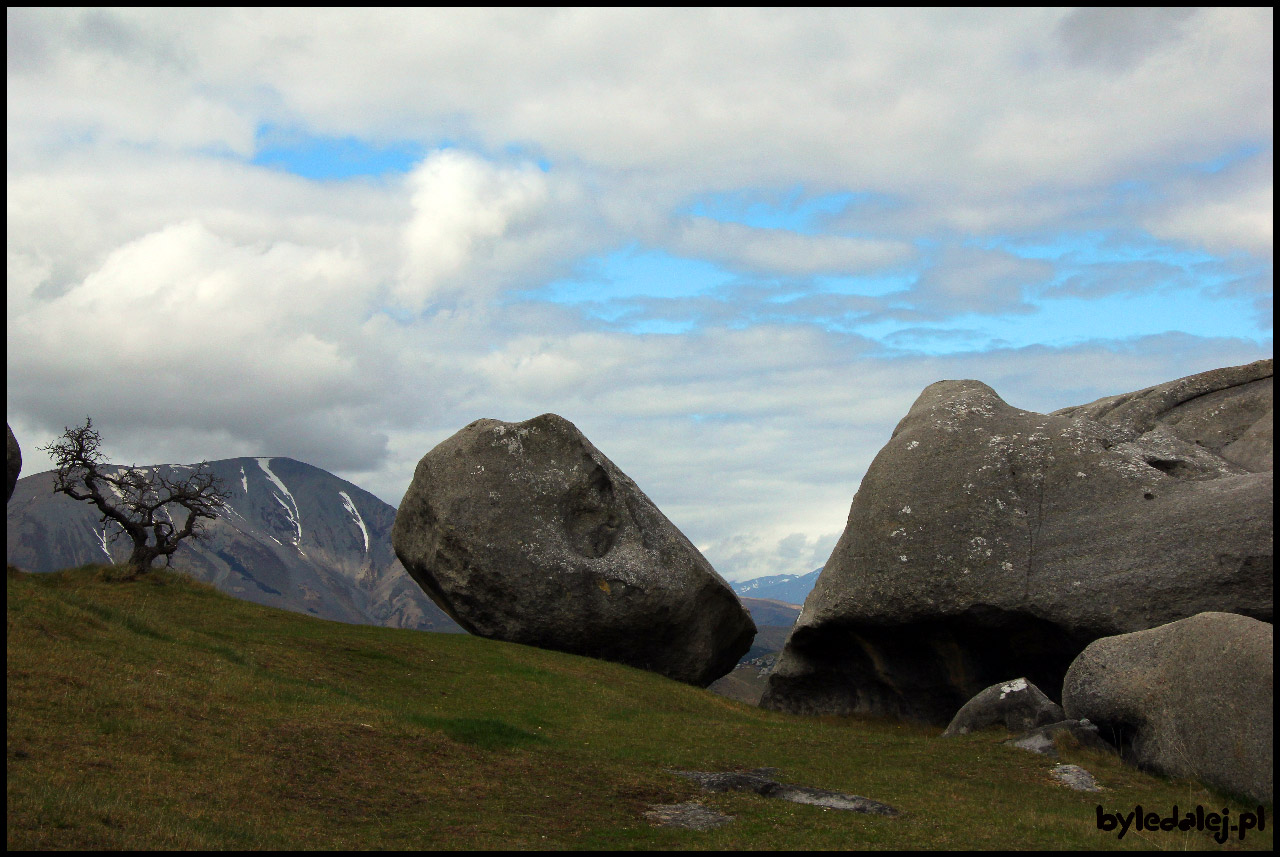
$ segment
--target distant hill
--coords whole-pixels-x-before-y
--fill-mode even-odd
[[[758,599],[771,599],[791,604],[802,605],[810,592],[814,588],[822,567],[804,575],[796,575],[786,574],[762,577],[733,584],[734,591],[740,596],[747,596]]]
[[[211,461],[209,467],[231,494],[227,513],[206,525],[204,538],[182,541],[172,565],[232,596],[266,605],[345,622],[460,633],[462,629],[436,605],[408,575],[392,551],[390,533],[396,509],[357,486],[315,466],[287,458],[248,457]],[[126,537],[112,543],[94,506],[54,492],[52,470],[20,478],[7,508],[7,563],[38,574],[103,561],[125,561],[131,548]],[[798,615],[800,607],[763,589],[741,599],[761,631],[744,660],[778,650]],[[178,478],[189,465],[151,465],[141,469]],[[181,508],[172,513],[182,521]]]
[[[290,458],[229,458],[209,463],[231,496],[227,513],[208,524],[202,539],[182,541],[172,566],[231,595],[258,603],[340,621],[433,631],[463,632],[406,573],[391,548],[390,532],[396,509],[368,492],[320,468]],[[126,537],[112,543],[94,506],[53,492],[53,471],[20,478],[7,508],[7,562],[30,572],[45,572],[92,563],[126,561],[131,547]],[[141,469],[179,478],[189,465],[153,465]],[[183,510],[175,508],[172,513],[181,521]]]
[[[750,613],[757,626],[757,633],[749,650],[743,655],[735,669],[710,685],[708,689],[719,694],[757,706],[765,687],[768,675],[776,661],[801,610],[801,606],[773,599],[752,598],[739,595],[740,600]]]
[[[771,599],[748,597],[739,595],[739,600],[751,615],[753,620],[758,627],[769,626],[783,626],[790,628],[798,617],[802,605]]]

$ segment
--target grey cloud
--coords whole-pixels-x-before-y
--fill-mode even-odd
[[[735,269],[764,275],[799,276],[822,274],[851,274],[871,271],[904,262],[914,254],[908,242],[835,235],[806,235],[783,229],[765,229],[701,218],[689,218],[679,226],[674,245],[677,252],[716,261]]]
[[[1250,90],[1265,85],[1270,25],[1265,10],[1209,10],[1207,26],[1187,28],[1188,49],[1213,58],[1190,82],[1220,97],[1190,92],[1181,62],[1115,91],[1099,92],[1095,76],[1070,69],[1024,68],[1025,54],[1051,46],[1060,11],[975,12],[839,10],[578,10],[365,10],[355,13],[278,10],[129,13],[197,64],[186,86],[238,105],[251,105],[270,122],[285,116],[321,133],[415,140],[426,135],[460,136],[494,152],[514,141],[530,141],[553,161],[635,176],[662,188],[734,188],[745,184],[849,188],[916,197],[932,186],[972,195],[990,187],[1028,191],[1048,183],[1074,189],[1114,175],[1121,168],[1244,125],[1267,132]],[[151,100],[169,81],[130,78],[128,85],[94,94],[121,114]],[[19,87],[10,92],[10,118],[43,127],[42,104]],[[164,130],[151,122],[126,129],[142,142]],[[65,112],[88,109],[85,103],[67,103]],[[74,19],[76,13],[60,12],[52,20]],[[216,135],[216,122],[200,131]]]
[[[52,47],[52,40],[47,23],[40,9],[17,9],[10,7],[6,11],[6,62],[9,75],[33,74],[45,67],[49,60]]]
[[[1113,261],[1071,266],[1072,273],[1040,291],[1041,296],[1062,297],[1066,296],[1092,298],[1115,294],[1139,294],[1179,288],[1196,289],[1203,280],[1184,268],[1170,263],[1153,260]]]
[[[1094,63],[1116,70],[1131,67],[1165,43],[1177,39],[1187,23],[1196,13],[1196,7],[1090,7],[1075,9],[1068,13],[1058,25],[1056,33],[1073,62]]]
[[[1002,251],[961,246],[949,246],[942,249],[911,290],[911,299],[914,306],[924,312],[945,315],[969,313],[995,314],[1032,311],[1028,296],[1054,276],[1053,266],[1040,260],[1024,259]]]

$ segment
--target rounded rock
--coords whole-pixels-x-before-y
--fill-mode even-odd
[[[622,471],[588,441],[571,422],[553,413],[519,423],[485,419],[471,423],[421,458],[391,530],[393,546],[404,567],[433,600],[469,632],[486,637],[605,659],[649,670],[702,687],[729,672],[748,649],[757,629],[731,588],[699,552]]]

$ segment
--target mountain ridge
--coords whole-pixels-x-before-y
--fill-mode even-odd
[[[396,509],[360,487],[322,469],[290,458],[261,456],[223,459],[207,463],[229,494],[226,512],[207,524],[202,539],[183,541],[173,559],[175,566],[235,597],[338,621],[460,633],[461,629],[409,578],[390,547],[390,531]],[[104,561],[121,562],[129,553],[122,539],[113,543],[95,507],[52,491],[54,470],[20,478],[7,508],[7,556],[10,563],[36,573]],[[131,468],[176,478],[195,465],[162,464]],[[182,510],[166,510],[181,520]],[[115,472],[126,469],[112,464]]]
[[[465,633],[408,575],[391,548],[390,530],[397,510],[368,491],[319,467],[284,456],[247,456],[207,462],[230,496],[226,512],[207,524],[201,540],[183,540],[173,558],[173,566],[237,598],[338,621],[453,633]],[[130,552],[127,538],[113,543],[94,506],[53,491],[54,470],[19,478],[7,510],[7,562],[30,572],[43,573],[102,561],[123,562]],[[738,595],[759,626],[791,626],[800,607],[783,599],[749,597]],[[111,474],[132,468],[174,478],[196,467],[189,463],[139,466],[107,465]],[[181,522],[183,509],[166,510]]]
[[[805,599],[815,586],[823,567],[819,567],[810,573],[802,575],[788,574],[765,576],[732,584],[733,589],[740,597],[747,595],[753,598],[780,601],[791,605],[802,606]]]

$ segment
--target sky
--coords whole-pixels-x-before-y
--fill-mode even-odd
[[[829,558],[865,470],[924,387],[941,379],[980,379],[1015,407],[1044,412],[1272,355],[1273,10],[1269,9],[705,10],[86,10],[10,8],[7,12],[7,418],[22,447],[26,475],[52,466],[36,448],[91,415],[112,463],[176,463],[244,456],[288,456],[332,471],[396,506],[423,454],[476,418],[522,421],[549,411],[569,419],[634,481],[730,581],[812,571]]]

